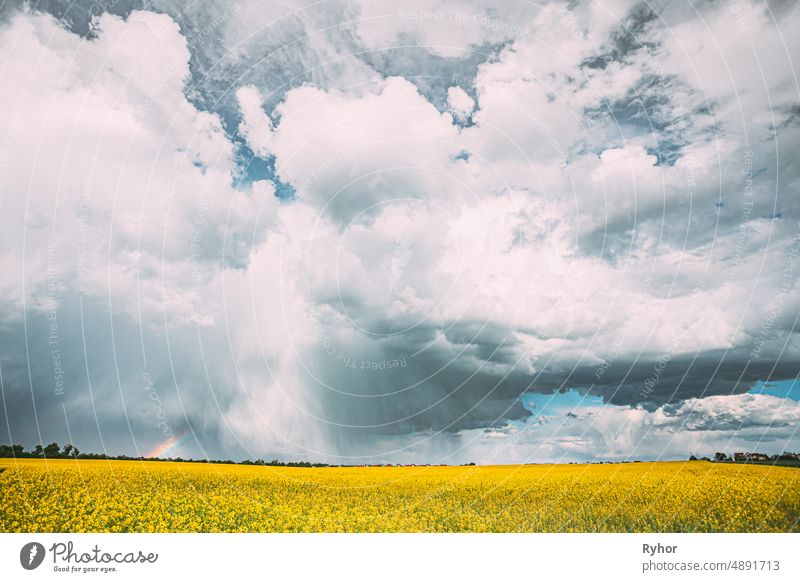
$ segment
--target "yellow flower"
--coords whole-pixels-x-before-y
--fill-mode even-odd
[[[128,531],[142,532],[257,531],[261,532],[460,531],[526,532],[531,531],[643,531],[797,531],[800,520],[800,471],[790,468],[706,463],[644,463],[609,465],[552,465],[485,467],[294,468],[156,462],[67,460],[55,461],[0,459],[0,523],[0,532],[85,532]]]

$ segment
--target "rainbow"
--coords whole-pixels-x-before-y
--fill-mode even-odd
[[[158,445],[145,455],[145,458],[154,458],[161,457],[185,441],[187,436],[191,434],[190,429],[181,434],[172,436]]]

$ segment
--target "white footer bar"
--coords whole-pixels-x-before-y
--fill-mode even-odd
[[[192,578],[238,580],[255,577],[260,580],[388,581],[431,580],[501,580],[511,576],[524,580],[562,579],[611,580],[800,580],[797,534],[193,534],[0,534],[0,580],[159,580]]]

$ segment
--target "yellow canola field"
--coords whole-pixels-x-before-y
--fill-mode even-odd
[[[123,461],[27,460],[0,459],[0,512],[0,532],[576,532],[733,532],[800,531],[800,469],[762,466],[684,462],[639,463],[610,465],[553,465],[465,467],[301,468]]]

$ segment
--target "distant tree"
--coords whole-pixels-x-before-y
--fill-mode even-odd
[[[0,445],[0,458],[8,458],[12,457],[23,458],[69,458],[89,460],[116,460],[166,462],[204,463],[259,465],[257,466],[271,465],[285,467],[328,467],[333,466],[323,463],[314,463],[307,461],[299,461],[289,462],[274,460],[267,462],[262,459],[239,461],[214,459],[170,458],[155,457],[146,459],[140,456],[136,457],[125,455],[109,455],[105,453],[83,453],[71,443],[64,445],[63,450],[59,444],[54,442],[45,446],[35,445],[34,450],[27,453],[22,445]]]
[[[696,461],[699,459],[693,454],[692,454],[689,459],[689,461]]]
[[[55,458],[60,456],[60,447],[57,443],[53,442],[44,447],[44,456],[47,458]]]
[[[715,455],[715,460],[718,461],[725,461],[728,459],[727,455],[723,452],[716,452]]]

